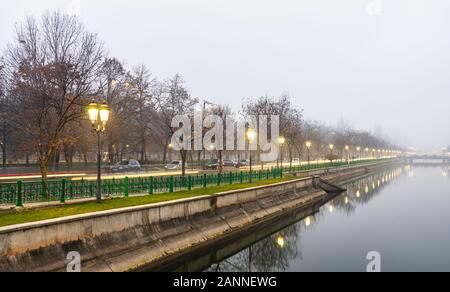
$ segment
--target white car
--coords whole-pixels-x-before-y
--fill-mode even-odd
[[[182,169],[182,161],[173,161],[164,167],[166,168],[164,169],[169,170],[178,170]],[[186,167],[187,169],[188,165],[186,162]]]
[[[114,173],[127,172],[138,172],[141,170],[141,166],[139,162],[136,160],[132,160],[134,159],[130,160],[126,160],[122,161],[111,167],[111,171]]]

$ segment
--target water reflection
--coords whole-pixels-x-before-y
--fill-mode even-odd
[[[360,206],[367,204],[379,194],[387,186],[393,181],[406,174],[410,175],[413,171],[411,166],[397,168],[384,172],[370,175],[356,181],[350,182],[346,185],[347,191],[325,203],[320,209],[311,210],[310,213],[303,216],[303,220],[277,232],[245,248],[236,254],[211,265],[206,271],[211,272],[281,272],[288,271],[291,263],[299,260],[303,260],[302,251],[302,233],[309,229],[313,229],[324,217],[337,212],[343,212],[347,214],[352,214]],[[183,270],[187,270],[185,266]]]
[[[209,269],[206,271],[213,272],[284,272],[289,268],[290,262],[294,259],[301,258],[300,249],[299,251],[298,245],[300,238],[297,226],[291,226],[256,243],[234,256],[217,264],[215,264]]]
[[[449,177],[449,173],[450,169],[449,167],[444,167],[443,166],[441,175],[444,177]]]
[[[327,213],[343,212],[349,215],[355,212],[358,207],[367,204],[377,196],[382,193],[383,189],[388,186],[390,182],[402,176],[406,173],[410,173],[411,169],[409,165],[405,167],[401,167],[388,171],[371,175],[349,183],[346,186],[347,191],[331,200],[320,209],[319,212],[309,217],[307,224],[303,224],[307,227],[311,227],[313,221],[316,225]]]

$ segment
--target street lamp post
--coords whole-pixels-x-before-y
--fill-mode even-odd
[[[173,145],[171,142],[168,146],[168,152],[169,156],[168,154],[169,157],[168,158],[170,164],[172,161],[172,157]]]
[[[330,153],[330,160],[333,165],[333,153],[334,145],[332,144],[329,145]]]
[[[310,150],[312,146],[312,143],[308,141],[309,142],[306,142],[307,151],[308,157],[308,168],[310,165],[310,160],[311,162],[310,155]]]
[[[346,155],[346,159],[347,163],[350,163],[350,159],[349,152],[350,147],[348,145],[346,146],[345,147]]]
[[[247,133],[247,137],[249,141],[250,160],[250,183],[254,182],[253,181],[253,173],[252,175],[253,167],[253,163],[252,146],[255,140],[257,135],[255,130],[253,129],[248,129]]]
[[[210,155],[210,159],[214,159],[216,158],[214,153],[213,153],[215,150],[215,145],[213,144],[212,143],[209,147]]]
[[[359,147],[356,148],[359,156],[359,160],[363,160],[362,159],[361,147],[357,146]]]
[[[280,161],[281,159],[281,168],[283,168],[283,147],[286,141],[287,140],[283,137],[281,137],[278,139],[279,145],[279,150],[281,158]]]
[[[97,203],[101,203],[102,198],[101,185],[101,163],[102,159],[101,150],[101,135],[105,133],[106,129],[107,121],[108,123],[111,110],[108,106],[105,101],[100,105],[93,101],[87,108],[90,122],[91,121],[94,132],[97,134],[97,182],[96,199]]]

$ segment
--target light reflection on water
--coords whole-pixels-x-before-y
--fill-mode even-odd
[[[323,205],[318,212],[245,248],[236,254],[202,269],[211,272],[217,271],[228,272],[341,271],[365,271],[367,266],[366,255],[372,251],[378,251],[382,256],[382,271],[450,271],[450,216],[447,210],[450,205],[450,182],[447,169],[436,167],[418,167],[406,166],[388,171],[372,175],[347,184],[347,191]]]

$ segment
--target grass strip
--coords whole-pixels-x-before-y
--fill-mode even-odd
[[[92,202],[66,205],[41,209],[25,209],[3,212],[0,213],[0,227],[2,227],[19,224],[35,222],[65,217],[90,213],[118,209],[158,203],[207,195],[213,195],[218,193],[249,188],[254,187],[263,186],[298,179],[294,177],[288,177],[281,179],[275,179],[236,185],[225,185],[187,191],[176,192],[171,194],[160,194],[137,197],[121,198],[108,199],[99,204]]]

